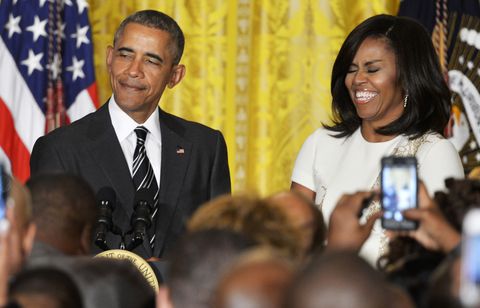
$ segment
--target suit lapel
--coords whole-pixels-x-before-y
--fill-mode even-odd
[[[129,169],[112,125],[108,110],[108,102],[98,110],[99,115],[92,124],[88,132],[88,134],[92,141],[91,146],[91,152],[99,167],[109,181],[110,185],[115,191],[117,195],[117,202],[120,201],[122,207],[125,211],[129,219],[133,212],[133,201],[134,193],[133,182],[131,178]]]
[[[161,183],[160,181],[159,204],[159,215],[156,222],[156,236],[154,256],[158,256],[162,252],[164,244],[178,204],[178,200],[182,189],[185,176],[191,155],[192,145],[189,141],[184,139],[182,135],[182,127],[178,126],[174,119],[160,109],[160,122],[162,138]]]

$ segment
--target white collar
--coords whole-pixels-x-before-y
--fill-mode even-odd
[[[136,122],[127,114],[119,107],[115,100],[113,94],[108,103],[108,107],[111,119],[111,121],[118,139],[120,143],[130,135],[134,130],[137,126],[141,125],[148,129],[151,134],[151,138],[161,146],[161,134],[159,116],[159,108],[156,108],[154,111],[144,123],[140,124]]]

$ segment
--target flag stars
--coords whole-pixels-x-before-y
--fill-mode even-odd
[[[85,76],[84,72],[83,71],[83,67],[85,63],[85,61],[83,60],[77,60],[76,56],[74,56],[72,62],[73,62],[71,66],[67,67],[66,70],[72,72],[73,74],[73,78],[72,76],[73,81],[76,81],[77,78],[84,78]]]
[[[87,44],[90,43],[89,39],[87,38],[87,34],[89,27],[88,25],[84,27],[81,28],[78,24],[76,33],[72,34],[71,36],[72,38],[76,38],[76,47],[79,48],[80,48],[81,44],[83,43]]]
[[[26,28],[28,32],[29,31],[32,32],[34,42],[36,42],[40,36],[47,37],[47,34],[45,28],[47,22],[47,18],[42,21],[41,22],[38,16],[35,16],[34,19],[34,23],[30,26]]]
[[[41,53],[35,54],[32,49],[29,49],[29,53],[28,58],[22,61],[21,64],[26,65],[28,68],[28,75],[30,76],[33,72],[34,70],[43,71],[43,67],[41,66],[40,62],[43,56],[43,53]]]
[[[88,6],[87,0],[77,0],[77,3],[79,14],[82,14],[85,9],[89,7]]]
[[[20,34],[21,32],[20,26],[19,25],[21,18],[21,16],[14,17],[13,14],[9,14],[9,19],[6,25],[5,26],[6,29],[8,29],[8,38],[10,38],[12,37],[14,33],[16,33]]]

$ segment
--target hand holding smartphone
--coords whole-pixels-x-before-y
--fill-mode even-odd
[[[413,156],[404,157],[390,156],[382,158],[381,165],[381,204],[383,212],[381,223],[384,229],[397,230],[413,230],[418,228],[418,222],[406,219],[402,213],[405,210],[418,207],[418,186],[417,159]]]

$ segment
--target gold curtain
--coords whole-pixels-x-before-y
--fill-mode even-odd
[[[183,29],[186,39],[186,46],[182,61],[187,67],[186,77],[176,88],[166,91],[159,104],[163,109],[182,117],[199,122],[222,131],[227,141],[232,182],[234,192],[251,191],[264,195],[288,188],[293,165],[298,151],[307,136],[324,122],[328,122],[330,114],[330,77],[333,61],[345,37],[359,22],[372,15],[383,13],[396,14],[400,0],[190,0],[90,0],[90,16],[93,29],[96,74],[101,101],[105,102],[111,94],[105,63],[106,46],[112,43],[114,31],[122,19],[136,10],[147,9],[160,10],[173,17]]]

